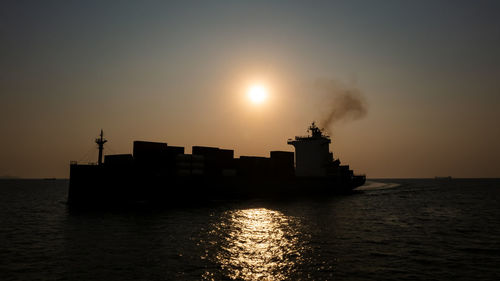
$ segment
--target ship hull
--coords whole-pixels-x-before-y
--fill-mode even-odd
[[[68,199],[68,204],[71,206],[88,208],[140,204],[150,204],[167,206],[182,204],[195,204],[212,201],[225,200],[242,200],[258,198],[277,200],[295,198],[318,197],[349,193],[357,187],[364,184],[365,176],[359,176],[352,178],[330,177],[284,177],[280,178],[262,177],[241,177],[235,176],[231,177],[177,176],[141,173],[131,169],[110,170],[103,166],[93,165],[71,165]]]

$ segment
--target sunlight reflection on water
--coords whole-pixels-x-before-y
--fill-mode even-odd
[[[302,261],[302,254],[304,247],[300,241],[297,227],[299,220],[286,216],[280,212],[262,208],[250,209],[230,211],[225,213],[220,222],[215,224],[211,234],[219,236],[221,243],[214,258],[226,275],[231,279],[254,280],[283,280],[288,279]]]

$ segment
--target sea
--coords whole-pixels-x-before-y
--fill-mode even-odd
[[[129,210],[74,212],[66,206],[68,180],[0,180],[0,280],[285,280],[500,280],[500,179],[440,179],[371,179],[354,194],[339,196],[277,201],[256,200],[240,202],[230,201],[212,202],[199,206],[148,208]]]

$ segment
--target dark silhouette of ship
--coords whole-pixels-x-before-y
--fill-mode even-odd
[[[103,149],[106,142],[102,129],[100,136],[95,140],[99,150],[98,162],[94,164],[82,164],[71,161],[68,202],[71,206],[92,207],[139,204],[158,204],[163,205],[205,202],[212,200],[262,198],[279,199],[286,198],[322,196],[349,192],[365,183],[365,175],[354,175],[347,165],[340,165],[340,161],[333,158],[333,153],[329,151],[330,137],[326,135],[313,122],[308,131],[310,135],[297,137],[288,140],[288,144],[295,146],[295,153],[286,151],[270,151],[270,157],[242,156],[235,158],[233,150],[214,147],[192,146],[192,154],[185,154],[184,147],[170,146],[166,143],[141,141],[133,141],[133,154],[105,155],[103,161]]]

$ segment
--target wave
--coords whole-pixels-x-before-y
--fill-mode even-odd
[[[373,181],[367,180],[365,184],[362,186],[357,188],[356,190],[378,190],[394,188],[399,186],[402,184],[397,183],[383,182]]]

